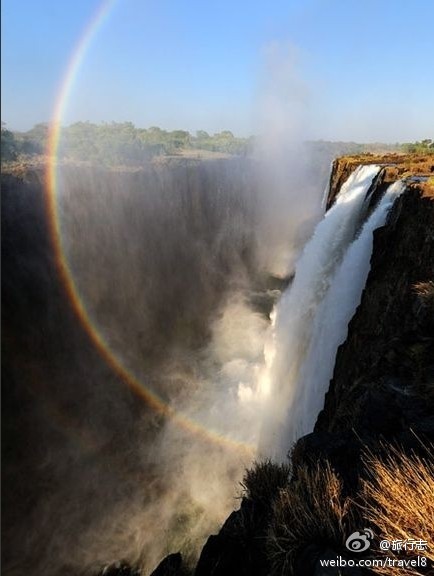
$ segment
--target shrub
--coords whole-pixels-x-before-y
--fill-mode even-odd
[[[241,485],[243,488],[245,497],[255,502],[267,506],[271,506],[272,502],[278,495],[280,490],[287,486],[289,477],[290,469],[288,464],[278,464],[266,459],[264,462],[255,462],[251,469],[247,469]]]
[[[412,288],[414,292],[417,296],[419,301],[420,306],[428,310],[429,312],[434,314],[434,281],[429,281],[425,282],[421,282],[414,284]]]

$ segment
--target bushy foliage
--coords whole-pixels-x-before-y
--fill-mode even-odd
[[[409,153],[430,154],[434,154],[434,140],[430,139],[425,139],[421,141],[417,141],[413,143],[406,143],[401,146],[402,150]]]
[[[223,131],[210,136],[207,132],[201,131],[197,131],[195,137],[190,140],[194,148],[237,155],[244,155],[252,151],[254,143],[253,137],[248,138],[248,139],[235,137],[230,131]]]
[[[132,122],[95,124],[88,122],[78,122],[61,129],[59,153],[61,158],[79,161],[88,161],[110,166],[126,165],[136,167],[156,156],[176,155],[183,151],[203,150],[234,155],[245,155],[251,151],[252,139],[237,138],[228,130],[211,136],[207,132],[199,131],[193,137],[189,132],[182,130],[167,131],[157,127],[151,127],[147,129],[136,128]],[[26,156],[45,153],[49,133],[49,124],[43,123],[35,126],[27,132],[12,132],[2,127],[2,160],[15,160],[21,155]]]
[[[11,131],[7,130],[2,122],[1,133],[1,158],[2,162],[5,161],[14,160],[18,157],[19,151],[19,147],[14,135]]]
[[[256,503],[266,505],[271,505],[274,500],[278,495],[280,491],[286,487],[288,483],[290,470],[288,465],[275,463],[270,460],[260,462],[255,462],[251,468],[247,470],[241,483],[246,497]]]
[[[43,153],[45,149],[48,136],[48,124],[39,124],[26,133],[14,132],[7,129],[4,123],[2,123],[1,136],[1,157],[2,161],[14,161],[23,156],[30,156]]]

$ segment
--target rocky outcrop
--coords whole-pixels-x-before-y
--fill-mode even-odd
[[[371,197],[373,204],[384,193],[389,184],[403,177],[407,176],[416,175],[422,178],[429,178],[434,172],[434,160],[433,155],[416,155],[394,154],[377,155],[371,154],[365,154],[354,156],[344,156],[335,160],[332,167],[329,185],[329,190],[326,207],[329,209],[335,200],[343,184],[354,170],[360,165],[369,164],[376,164],[382,166],[382,170],[374,181],[368,193]]]
[[[226,521],[218,535],[210,536],[203,549],[196,568],[195,576],[207,576],[211,574],[218,576],[223,576],[231,574],[236,574],[240,576],[259,576],[267,572],[267,559],[264,546],[266,523],[266,512],[253,502],[247,499],[243,499],[240,509],[232,513]]]

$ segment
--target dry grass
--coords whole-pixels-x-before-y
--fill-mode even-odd
[[[352,165],[357,166],[361,164],[369,164],[392,165],[395,175],[400,177],[412,175],[422,175],[432,177],[434,162],[434,154],[428,154],[410,153],[394,152],[396,153],[376,154],[364,154],[344,156],[340,157],[339,160]]]
[[[289,466],[285,464],[278,464],[267,460],[263,462],[255,462],[252,467],[246,471],[241,485],[243,489],[245,497],[257,503],[260,503],[266,506],[270,506],[274,500],[278,495],[280,490],[286,487],[288,483],[290,470]]]
[[[370,526],[374,528],[375,538],[370,551],[374,558],[391,558],[397,560],[409,560],[417,555],[426,557],[434,565],[434,451],[431,446],[425,459],[413,453],[409,455],[391,446],[383,446],[385,456],[380,457],[369,453],[364,457],[367,474],[354,500],[344,495],[341,480],[326,462],[313,469],[301,467],[290,484],[280,491],[275,499],[268,533],[267,546],[273,576],[286,576],[294,573],[297,559],[308,546],[314,544],[346,554],[345,542],[349,535],[363,527]],[[428,547],[425,551],[409,550],[382,552],[379,547],[380,540],[427,541]],[[434,573],[425,571],[418,572],[416,568],[396,565],[385,567],[370,567],[373,572],[388,576],[415,576],[421,574]]]
[[[428,542],[428,550],[419,552],[404,550],[399,553],[389,551],[390,556],[397,559],[404,559],[418,554],[426,557],[434,564],[434,451],[430,448],[427,460],[415,455],[407,455],[394,448],[389,447],[387,458],[383,459],[369,454],[366,461],[371,477],[363,483],[364,494],[366,505],[366,518],[372,522],[377,528],[378,541],[383,540],[423,540]],[[422,573],[414,569],[394,566],[390,567],[376,568],[376,573],[393,576],[411,576]]]
[[[292,574],[297,556],[309,544],[316,543],[329,546],[336,550],[343,547],[346,539],[356,528],[354,507],[350,499],[343,496],[342,491],[342,482],[329,466],[328,462],[313,469],[302,467],[297,470],[297,478],[285,489],[281,491],[274,504],[273,515],[269,530],[268,543],[268,549],[273,575],[280,576]]]
[[[412,286],[413,292],[417,295],[419,302],[421,306],[434,314],[434,281],[429,281],[425,282],[421,282],[417,283]]]

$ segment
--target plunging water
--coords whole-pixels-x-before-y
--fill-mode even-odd
[[[373,180],[380,170],[378,166],[360,166],[343,185],[335,203],[318,225],[297,264],[293,285],[284,293],[276,311],[276,318],[273,341],[275,349],[270,368],[271,393],[266,414],[262,444],[262,451],[278,459],[283,459],[291,445],[297,438],[312,431],[315,421],[322,406],[333,370],[337,348],[345,340],[348,324],[359,302],[369,270],[373,230],[384,223],[387,213],[396,197],[403,190],[403,184],[399,182],[392,185],[364,225],[360,228],[366,209],[366,195]]]

